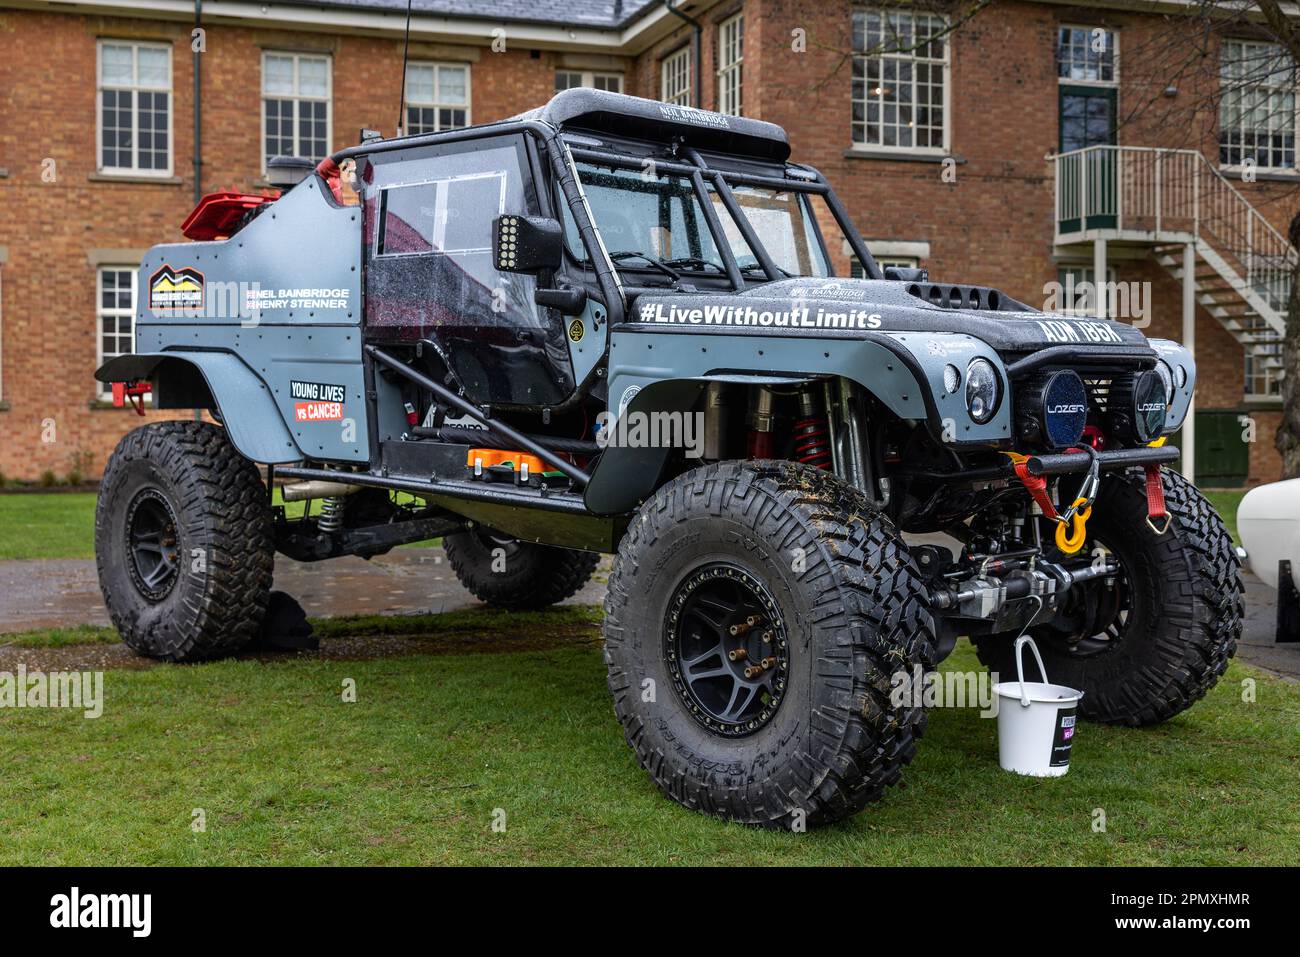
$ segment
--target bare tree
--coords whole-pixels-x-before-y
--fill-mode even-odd
[[[1125,8],[1089,9],[1085,21],[1114,28],[1127,27],[1123,51],[1123,111],[1114,121],[1136,141],[1156,142],[1168,149],[1189,148],[1216,158],[1219,164],[1240,170],[1241,179],[1252,183],[1260,167],[1297,166],[1296,106],[1300,73],[1300,12],[1275,0],[1190,0],[1179,9],[1159,0],[1137,0]],[[873,44],[847,34],[812,46],[821,48],[821,70],[792,82],[805,94],[819,91],[842,74],[846,66],[878,54],[912,52],[947,38],[978,18],[995,0],[877,0],[871,8],[880,11],[881,40]],[[1300,212],[1290,213],[1300,190],[1278,183],[1251,196],[1251,203],[1262,210],[1282,203],[1290,214],[1286,238],[1292,246],[1282,254],[1275,274],[1290,272],[1289,288],[1269,291],[1279,310],[1285,309],[1286,330],[1280,341],[1282,417],[1274,442],[1282,458],[1284,477],[1300,477],[1300,255]],[[911,18],[888,15],[901,10],[939,15],[940,28],[929,18],[924,29]]]
[[[1300,76],[1300,20],[1275,0],[1228,2],[1221,0],[1193,0],[1182,10],[1171,11],[1167,4],[1152,0],[1102,14],[1118,25],[1126,23],[1126,14],[1139,13],[1158,25],[1154,30],[1128,31],[1123,51],[1124,107],[1116,125],[1139,140],[1156,140],[1166,148],[1190,148],[1217,157],[1218,163],[1237,170],[1243,182],[1254,182],[1260,169],[1279,165],[1279,158],[1288,168],[1296,167],[1296,112],[1297,80]],[[1290,271],[1288,287],[1271,293],[1286,316],[1285,332],[1280,341],[1282,417],[1275,438],[1285,478],[1300,476],[1300,312],[1300,212],[1290,212],[1286,237],[1291,246],[1277,263],[1279,275]],[[1252,204],[1262,209],[1283,204],[1290,211],[1300,194],[1296,187],[1278,183],[1271,191],[1250,196]]]

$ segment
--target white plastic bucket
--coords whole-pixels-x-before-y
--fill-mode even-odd
[[[993,691],[999,698],[998,718],[999,756],[1001,768],[1020,774],[1041,777],[1067,774],[1077,718],[1077,703],[1083,695],[1082,691],[1047,682],[1024,682],[1023,649],[1027,644],[1036,660],[1041,675],[1046,679],[1046,670],[1035,644],[1029,636],[1017,637],[1014,650],[1018,681],[994,684]]]

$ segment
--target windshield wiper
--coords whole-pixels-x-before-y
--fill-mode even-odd
[[[680,281],[682,275],[663,260],[640,251],[620,251],[610,253],[609,257],[612,261],[619,262],[625,259],[634,258],[640,259],[648,263],[650,267],[668,276],[675,282]]]
[[[760,271],[766,273],[762,263],[754,262],[738,266],[742,273],[754,271]],[[781,274],[784,278],[794,278],[794,274],[791,273],[779,266],[775,266],[777,272]]]
[[[662,261],[665,265],[676,268],[711,268],[715,270],[720,274],[725,274],[724,268],[717,263],[697,257],[688,257],[678,257]]]

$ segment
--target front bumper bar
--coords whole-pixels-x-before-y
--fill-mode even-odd
[[[1168,463],[1180,458],[1180,451],[1177,447],[1167,446],[1124,449],[1097,453],[1098,466],[1101,471],[1121,469],[1133,466]],[[1075,452],[1032,455],[1027,461],[1027,472],[1036,477],[1077,473],[1086,471],[1090,465],[1090,455]],[[1010,462],[1004,470],[1005,474],[1014,474],[1014,466]]]
[[[1181,454],[1177,446],[1159,446],[1098,452],[1096,457],[1100,472],[1157,464],[1166,464],[1177,460]],[[1030,456],[1026,461],[1028,474],[1034,477],[1054,476],[1083,473],[1089,469],[1092,456],[1080,452],[1046,453]],[[979,482],[1016,478],[1015,463],[1008,457],[1001,464],[947,472],[924,470],[904,470],[909,477],[938,481],[966,481]]]

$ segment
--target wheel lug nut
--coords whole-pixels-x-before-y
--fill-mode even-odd
[[[767,670],[775,666],[777,659],[774,657],[769,656],[762,659],[760,665],[763,670]]]
[[[728,658],[732,661],[742,660],[747,658],[747,650],[743,648],[732,649],[728,654]]]
[[[762,641],[765,643],[770,643],[773,639],[773,633],[770,631],[765,631],[762,636]]]
[[[744,676],[748,679],[755,677],[761,673],[763,669],[758,666],[747,666],[744,670]]]

